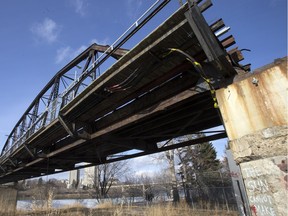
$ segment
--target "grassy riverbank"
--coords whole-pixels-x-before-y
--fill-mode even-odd
[[[35,209],[32,211],[17,211],[16,215],[22,216],[29,215],[38,216],[43,215],[56,216],[60,215],[67,216],[99,216],[97,215],[106,216],[166,216],[179,216],[177,215],[186,216],[196,215],[211,216],[235,216],[239,214],[235,211],[230,211],[218,209],[217,207],[208,209],[195,209],[190,207],[183,203],[176,206],[172,204],[160,204],[149,206],[135,206],[113,205],[110,203],[103,203],[105,204],[98,205],[97,208],[87,208],[79,204],[76,204],[59,209]]]

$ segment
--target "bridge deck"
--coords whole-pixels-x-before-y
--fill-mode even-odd
[[[75,169],[75,164],[85,162],[95,165],[99,164],[157,152],[164,150],[157,143],[183,135],[190,134],[221,125],[221,120],[212,98],[209,87],[200,75],[196,73],[191,63],[187,61],[185,56],[175,52],[169,53],[168,48],[176,48],[186,52],[201,63],[206,73],[210,78],[215,88],[217,89],[226,76],[232,77],[237,73],[231,74],[232,69],[220,73],[217,69],[207,62],[206,56],[185,16],[188,6],[184,5],[147,37],[121,58],[74,99],[60,110],[60,118],[57,118],[47,126],[38,131],[26,141],[26,146],[21,146],[0,164],[5,169],[0,170],[0,183],[7,182]],[[195,141],[184,143],[184,145],[225,137],[225,132]],[[136,150],[139,152],[121,157],[115,155],[129,150]],[[219,29],[219,23],[210,26],[213,32]],[[205,3],[199,8],[204,11],[210,6]]]

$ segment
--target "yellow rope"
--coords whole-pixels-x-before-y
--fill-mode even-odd
[[[201,64],[198,62],[192,57],[190,55],[179,49],[173,48],[169,48],[170,51],[163,56],[164,57],[168,56],[169,55],[173,52],[178,52],[186,56],[186,59],[193,64],[194,68],[199,72],[199,74],[201,77],[205,82],[208,86],[210,90],[211,95],[214,103],[214,108],[219,108],[216,96],[216,92],[212,84],[211,85],[211,80],[208,78],[207,77],[204,72]]]

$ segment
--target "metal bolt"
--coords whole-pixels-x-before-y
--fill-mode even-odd
[[[253,84],[256,86],[258,86],[259,80],[257,78],[253,77],[252,81],[252,85]]]

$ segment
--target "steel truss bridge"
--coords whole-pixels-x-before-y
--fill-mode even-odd
[[[218,131],[196,139],[183,141],[170,145],[166,145],[168,140],[184,135],[198,133],[222,124],[218,109],[214,107],[215,99],[213,95],[214,90],[229,84],[238,73],[247,71],[249,67],[238,64],[243,58],[241,51],[237,48],[227,49],[235,43],[233,36],[228,36],[220,41],[219,37],[229,32],[222,19],[210,24],[206,22],[202,13],[212,6],[211,0],[201,1],[188,1],[131,50],[121,48],[127,40],[131,37],[170,1],[164,0],[156,2],[122,35],[110,46],[93,44],[58,72],[39,93],[17,123],[10,134],[2,150],[0,158],[0,184],[101,164],[112,162],[218,139],[226,137],[225,131]],[[99,67],[109,63],[110,67],[102,72]],[[81,71],[80,76],[74,73]]]

